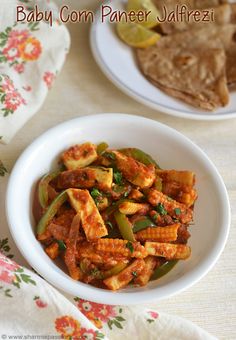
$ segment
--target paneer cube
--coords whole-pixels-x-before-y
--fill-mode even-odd
[[[59,174],[57,178],[57,182],[56,184],[58,189],[79,188],[84,188],[88,189],[91,188],[96,187],[103,190],[111,189],[112,185],[113,177],[113,168],[93,167],[87,167],[85,168],[65,171]]]
[[[62,160],[64,164],[68,170],[72,170],[85,167],[89,165],[94,162],[97,158],[98,156],[96,150],[96,145],[93,144],[89,142],[79,145],[75,145],[71,147],[62,154]]]
[[[107,235],[108,234],[107,229],[95,203],[88,190],[74,189],[68,189],[67,191],[71,205],[75,209],[78,214],[80,214],[82,226],[84,230],[86,237],[88,241],[92,241]]]
[[[125,155],[120,152],[116,151],[113,151],[113,154],[115,154],[117,167],[122,173],[125,178],[130,182],[135,185],[140,187],[141,188],[146,188],[151,187],[155,179],[155,168],[152,164],[147,166],[137,161],[133,158]]]

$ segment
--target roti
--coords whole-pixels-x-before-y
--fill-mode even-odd
[[[224,49],[199,49],[195,48],[186,50],[169,47],[163,49],[153,48],[147,53],[143,50],[139,50],[137,54],[140,67],[145,76],[155,85],[168,94],[184,101],[194,106],[208,111],[212,111],[219,107],[227,105],[229,101],[229,96],[225,72],[225,54]]]
[[[196,49],[208,49],[212,48],[215,49],[224,48],[226,55],[226,68],[227,84],[233,85],[236,81],[236,24],[229,24],[225,25],[212,25],[197,30],[187,31],[181,33],[177,33],[169,36],[165,36],[160,39],[155,46],[150,47],[142,51],[137,51],[140,67],[143,71],[145,67],[142,66],[142,60],[148,60],[153,53],[157,55],[162,52],[165,53],[166,49],[175,49],[177,54],[178,53],[185,51]],[[156,68],[160,68],[158,64],[156,64]],[[166,57],[168,61],[168,53]]]

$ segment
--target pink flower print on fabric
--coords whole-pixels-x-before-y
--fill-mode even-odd
[[[92,329],[81,328],[80,333],[80,335],[81,339],[86,340],[93,340],[97,339],[97,335],[95,331]]]
[[[26,30],[14,30],[10,31],[9,35],[8,36],[8,44],[11,46],[17,47],[20,44],[24,43],[30,35],[30,34],[29,30],[25,29]]]
[[[48,306],[48,304],[42,300],[39,296],[35,296],[34,299],[35,302],[37,307],[42,308],[44,308]]]
[[[82,299],[80,299],[77,306],[85,316],[88,316],[92,311],[93,316],[104,322],[107,322],[111,317],[115,317],[116,315],[117,314],[114,306],[100,304],[88,301],[86,301]]]
[[[41,56],[42,52],[42,46],[40,41],[31,33],[32,27],[28,24],[28,29],[20,30],[14,29],[11,27],[7,27],[4,32],[0,32],[0,63],[8,63],[9,67],[13,67],[16,72],[20,73],[24,73],[24,64],[28,63],[28,62],[37,60]]]
[[[15,112],[14,111],[22,104],[26,104],[25,100],[22,97],[17,91],[13,91],[6,94],[5,101],[5,106],[7,110]]]
[[[51,72],[48,71],[44,73],[43,79],[45,83],[49,89],[52,87],[52,84],[55,78],[55,75]]]
[[[121,316],[122,314],[122,308],[119,308],[115,306],[100,304],[84,300],[79,298],[74,298],[77,303],[78,301],[77,306],[82,313],[98,328],[101,329],[104,325],[108,325],[108,326],[111,330],[113,326],[120,328],[123,328],[122,324],[120,324],[126,320]]]
[[[0,112],[2,111],[5,118],[7,115],[12,114],[22,105],[26,105],[26,101],[25,100],[20,93],[15,87],[12,80],[6,75],[0,75],[0,104],[1,104],[0,108]]]
[[[6,57],[7,61],[11,62],[18,58],[19,56],[20,58],[20,53],[17,47],[9,45],[8,47],[7,45],[7,47],[3,49],[2,54]]]
[[[20,64],[15,64],[14,66],[14,70],[18,72],[19,74],[23,73],[25,68],[24,69],[24,64],[22,63],[18,63]]]
[[[3,283],[11,284],[15,279],[15,272],[13,272],[19,268],[19,266],[15,262],[7,258],[7,257],[0,253],[0,281],[5,282]]]
[[[157,319],[159,316],[160,315],[156,312],[154,311],[150,311],[148,312],[152,318]]]

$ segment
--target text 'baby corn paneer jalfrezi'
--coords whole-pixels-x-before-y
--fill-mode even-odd
[[[88,142],[80,145],[74,145],[62,153],[60,160],[60,169],[44,175],[39,182],[34,201],[33,210],[37,226],[37,238],[42,244],[48,256],[53,260],[60,258],[65,264],[72,279],[93,285],[104,289],[117,290],[125,287],[129,284],[136,286],[145,286],[151,280],[160,278],[175,266],[178,260],[187,260],[191,254],[191,249],[187,244],[190,234],[188,229],[193,217],[193,210],[197,195],[195,187],[195,174],[191,171],[163,170],[150,155],[139,149],[135,148],[110,149],[106,143],[95,144]]]

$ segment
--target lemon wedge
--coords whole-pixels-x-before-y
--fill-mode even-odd
[[[159,40],[160,36],[159,34],[148,29],[140,25],[135,23],[125,22],[120,22],[118,23],[117,24],[117,32],[119,36],[124,42],[130,46],[138,48],[145,48],[155,44],[158,40]]]
[[[138,12],[139,11],[149,11],[151,12],[148,16],[146,21],[140,22],[139,23],[139,24],[148,28],[150,28],[154,27],[158,24],[157,17],[159,14],[159,13],[156,7],[151,0],[128,0],[127,7],[127,12],[132,11]]]

